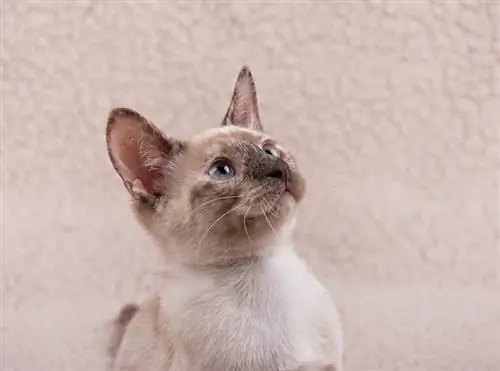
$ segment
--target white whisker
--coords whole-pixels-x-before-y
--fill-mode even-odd
[[[266,220],[272,231],[275,236],[277,236],[277,234],[270,221],[267,215],[262,206],[261,205],[261,209]]]
[[[237,209],[242,207],[241,205],[233,208],[223,214],[212,223],[207,229],[200,240],[198,244],[200,246],[203,241],[211,230],[213,229],[216,224],[226,216]]]
[[[190,216],[192,216],[195,212],[196,211],[202,207],[208,205],[217,201],[229,199],[241,198],[244,196],[238,195],[234,196],[225,196],[221,197],[211,200],[207,201],[196,207],[191,211]]]
[[[252,243],[252,238],[251,240],[247,227],[246,223],[246,219],[247,215],[250,210],[252,206],[249,206],[247,210],[244,215],[243,222],[244,227],[247,237],[250,243],[251,241]]]

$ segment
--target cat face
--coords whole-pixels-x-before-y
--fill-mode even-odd
[[[275,140],[263,131],[259,116],[254,81],[248,68],[243,68],[238,77],[231,102],[221,127],[209,130],[185,142],[167,137],[138,113],[128,109],[115,109],[110,114],[107,131],[108,150],[112,163],[132,196],[139,219],[148,231],[164,245],[176,245],[169,250],[185,260],[202,264],[231,260],[256,254],[273,240],[282,238],[286,226],[293,216],[296,206],[304,196],[305,182],[298,170],[293,156]]]

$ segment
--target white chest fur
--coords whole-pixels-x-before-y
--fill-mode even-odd
[[[167,316],[174,343],[180,346],[176,356],[184,359],[175,361],[195,370],[239,370],[243,371],[294,370],[301,366],[320,366],[330,364],[336,365],[340,362],[342,350],[342,333],[337,313],[328,293],[290,246],[277,248],[275,254],[247,263],[228,268],[208,270],[180,270],[167,284],[161,295],[162,308]]]

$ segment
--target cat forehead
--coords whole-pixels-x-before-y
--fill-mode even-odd
[[[232,126],[224,126],[226,127],[217,128],[208,130],[192,139],[189,144],[190,150],[194,155],[201,155],[212,154],[229,149],[241,147],[246,147],[250,144],[259,144],[272,138],[266,134],[248,129]]]
[[[229,144],[241,141],[254,142],[256,143],[261,141],[267,139],[267,136],[261,132],[258,132],[253,130],[230,125],[222,127],[210,129],[192,139],[192,145],[209,145],[213,143],[223,143],[225,142]]]

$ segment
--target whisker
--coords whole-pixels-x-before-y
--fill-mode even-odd
[[[198,244],[199,247],[203,241],[211,230],[213,229],[216,224],[226,216],[237,209],[243,207],[240,205],[231,209],[223,214],[212,223],[207,229],[200,240]]]
[[[274,205],[274,204],[275,203],[270,200],[264,200],[262,206],[261,204],[261,209],[267,210],[270,213],[267,215],[276,216],[279,214],[277,209]],[[274,199],[273,201],[275,201]]]
[[[241,195],[234,195],[232,196],[226,196],[218,197],[218,198],[207,201],[197,206],[190,212],[189,217],[190,219],[195,213],[195,212],[205,206],[221,200],[234,199],[243,198],[243,196]],[[190,238],[189,243],[199,236],[200,235],[196,233]],[[197,249],[198,260],[199,260],[199,256],[201,253],[200,249]],[[203,236],[202,240],[200,240],[200,244],[202,243],[201,242],[206,236],[204,233]]]
[[[277,234],[270,221],[267,215],[262,206],[261,205],[261,209],[266,220],[272,231],[275,236],[277,236]]]
[[[240,195],[237,195],[233,196],[225,196],[221,197],[211,200],[207,201],[196,207],[191,211],[190,216],[192,216],[195,212],[196,211],[202,207],[208,205],[217,201],[228,199],[242,198],[244,196]]]
[[[244,227],[247,237],[250,242],[252,242],[252,238],[251,240],[247,227],[246,223],[246,219],[247,215],[250,210],[252,206],[253,205],[249,206],[247,210],[244,215],[243,222]]]

